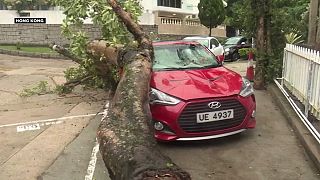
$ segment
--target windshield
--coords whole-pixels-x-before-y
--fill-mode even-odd
[[[226,44],[237,44],[238,42],[242,37],[233,37],[228,39],[227,39],[225,43]]]
[[[204,46],[209,47],[209,41],[206,39],[184,39],[187,41],[194,41],[199,43]]]
[[[215,67],[220,66],[216,59],[214,55],[200,45],[180,44],[178,45],[162,45],[154,47],[155,56],[155,60],[153,64],[153,70],[168,70],[187,69],[191,69],[195,68],[198,69],[202,68]]]

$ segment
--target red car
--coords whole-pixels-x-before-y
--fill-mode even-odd
[[[151,88],[150,97],[150,106],[155,133],[155,138],[160,141],[189,140],[201,140],[222,137],[239,133],[247,129],[255,127],[256,123],[255,117],[256,107],[255,97],[253,93],[253,88],[250,82],[236,73],[222,66],[222,62],[219,62],[211,52],[201,45],[195,42],[175,41],[170,41],[166,42],[154,42],[155,60],[153,64],[153,72],[150,84]]]

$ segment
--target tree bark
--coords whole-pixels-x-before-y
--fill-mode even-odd
[[[317,22],[317,28],[316,43],[316,47],[319,51],[320,49],[320,1],[318,0],[318,11],[317,9],[318,13],[318,18],[317,16],[318,22],[317,20],[318,24]]]
[[[316,43],[317,31],[317,27],[318,23],[317,22],[319,7],[319,0],[311,0],[309,8],[309,20],[308,37],[308,44],[314,46]],[[319,27],[318,25],[318,29],[320,29]]]
[[[253,9],[257,9],[258,13],[257,20],[256,41],[256,46],[258,54],[258,56],[256,62],[255,75],[254,84],[254,88],[257,89],[264,89],[265,84],[265,80],[264,76],[265,76],[264,68],[264,64],[263,62],[264,58],[261,58],[264,56],[265,44],[265,10],[263,6],[261,6],[265,3],[261,0],[258,0],[253,2]]]

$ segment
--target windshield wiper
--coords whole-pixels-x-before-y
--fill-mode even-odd
[[[157,71],[171,71],[185,69],[183,68],[160,68],[156,69],[153,70]]]
[[[212,64],[212,65],[203,66],[203,68],[216,68],[221,66],[223,66],[219,64],[215,65]]]

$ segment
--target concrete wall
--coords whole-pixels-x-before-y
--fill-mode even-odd
[[[61,35],[61,30],[60,25],[56,24],[0,24],[0,44],[14,44],[19,43],[39,45],[46,45],[54,43],[61,44],[67,44],[70,42],[66,38]],[[101,32],[99,28],[94,26],[91,24],[85,24],[83,28],[88,34],[91,39],[101,39]],[[157,26],[142,26],[146,32],[151,32],[158,33],[158,29]]]
[[[159,34],[163,34],[182,35],[194,35],[208,36],[209,34],[209,29],[203,26],[196,26],[178,25],[166,24],[162,24],[160,25],[159,26]],[[226,33],[225,29],[219,28],[213,28],[212,31],[212,36],[225,37],[226,37]]]
[[[198,35],[207,36],[209,33],[209,29],[201,24],[199,20],[182,19],[176,18],[170,18],[158,17],[160,18],[156,18],[156,24],[158,24],[158,30],[159,34],[163,34],[182,35]],[[212,36],[225,37],[226,37],[226,27],[222,25],[212,29]]]

